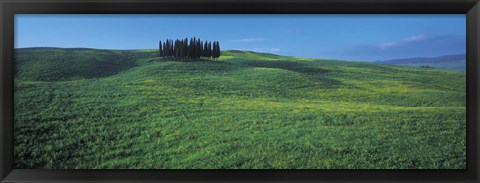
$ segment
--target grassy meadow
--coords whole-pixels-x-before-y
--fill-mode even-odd
[[[173,61],[159,61],[156,50],[110,50],[43,48],[16,49],[15,60],[15,168],[70,169],[462,169],[466,168],[466,73],[371,63],[301,58],[243,51],[222,51],[222,56],[216,61],[183,62]]]

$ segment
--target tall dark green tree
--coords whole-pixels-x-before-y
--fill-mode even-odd
[[[169,47],[170,57],[172,57],[172,59],[175,55],[174,48],[174,44],[173,40],[169,40],[170,44]]]
[[[164,49],[165,53],[165,57],[169,58],[170,57],[171,57],[170,45],[170,41],[167,39],[165,44],[166,44]]]
[[[208,55],[208,51],[207,42],[206,40],[203,46],[203,51],[202,56],[205,57],[210,57]]]
[[[182,42],[182,46],[183,50],[182,54],[185,59],[188,59],[188,38],[185,38]]]
[[[208,50],[207,56],[208,55],[207,57],[212,57],[212,42],[209,42],[207,46],[208,46],[207,50]]]
[[[159,41],[159,55],[160,57],[164,57],[163,54],[162,41]]]
[[[213,46],[212,57],[216,59],[220,57],[220,48],[219,43],[218,41],[214,41]]]
[[[202,58],[204,53],[203,44],[203,40],[200,40],[197,46],[199,47],[199,58]]]
[[[200,43],[200,39],[198,38],[195,45],[196,49],[196,54],[195,58],[198,59],[201,57],[201,50]]]

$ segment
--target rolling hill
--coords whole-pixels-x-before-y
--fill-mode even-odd
[[[378,61],[377,63],[387,64],[402,65],[406,66],[423,67],[421,66],[426,67],[426,66],[435,68],[436,69],[446,70],[457,71],[465,72],[466,68],[466,54],[458,54],[454,55],[448,55],[437,57],[430,58],[420,57],[412,58],[398,59],[383,61]]]
[[[466,167],[466,108],[465,73],[364,62],[354,62],[288,57],[278,55],[234,50],[224,51],[218,61],[179,62],[175,61],[160,61],[155,50],[115,50],[40,48],[16,49],[15,104],[15,168],[82,169],[186,169],[412,169],[462,169]]]

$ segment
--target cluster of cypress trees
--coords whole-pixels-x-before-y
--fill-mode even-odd
[[[202,41],[198,38],[193,37],[189,40],[188,38],[182,39],[178,39],[174,41],[168,38],[165,42],[159,41],[159,53],[160,57],[174,60],[185,61],[199,60],[201,58],[208,58],[208,59],[212,58],[217,59],[220,55],[220,46],[218,41],[212,41],[214,42],[206,41]]]

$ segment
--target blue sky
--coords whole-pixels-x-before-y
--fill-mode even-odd
[[[195,36],[205,40],[218,40],[222,50],[236,49],[312,58],[324,58],[344,60],[374,61],[413,57],[431,57],[466,52],[466,19],[464,14],[436,15],[285,15],[54,15],[16,14],[15,19],[15,48],[34,47],[57,47],[76,48],[80,47],[110,49],[157,49],[159,40],[191,37]]]

